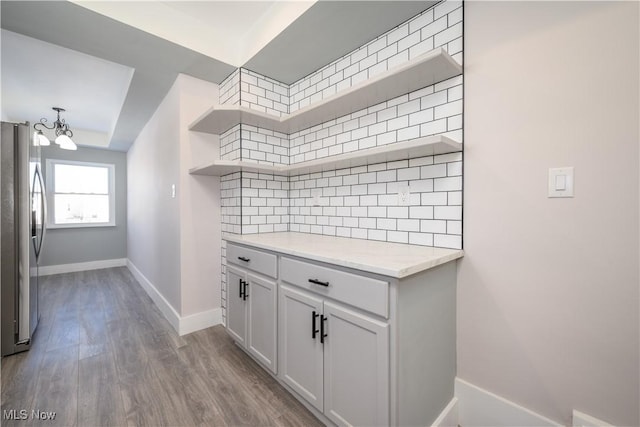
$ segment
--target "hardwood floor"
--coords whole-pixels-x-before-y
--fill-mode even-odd
[[[44,277],[41,286],[41,319],[30,351],[3,358],[1,371],[2,425],[93,426],[316,426],[323,425],[277,382],[233,343],[221,326],[212,327],[183,337],[179,337],[125,267],[49,276]],[[56,412],[54,420],[40,420],[32,418],[32,411]],[[7,415],[9,410],[26,411],[28,420],[13,420]]]

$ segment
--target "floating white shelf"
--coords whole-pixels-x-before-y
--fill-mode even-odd
[[[198,175],[221,176],[237,172],[243,171],[261,173],[267,173],[282,174],[282,166],[278,166],[233,160],[217,160],[208,164],[192,168],[189,170],[189,174]]]
[[[209,164],[190,169],[189,174],[202,175],[220,176],[241,171],[286,175],[290,176],[366,165],[455,152],[462,151],[462,144],[443,135],[434,135],[356,151],[309,161],[284,166],[253,163],[249,162],[217,160]]]
[[[214,134],[220,134],[240,123],[247,124],[285,133],[291,133],[317,125],[436,83],[461,74],[463,68],[443,48],[437,48],[407,62],[353,86],[327,98],[300,109],[291,114],[285,114],[279,117],[236,105],[217,105],[212,107],[189,126],[190,130]]]

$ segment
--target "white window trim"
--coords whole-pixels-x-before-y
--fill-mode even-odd
[[[47,193],[47,198],[48,216],[46,225],[48,229],[81,228],[106,227],[112,227],[116,226],[115,216],[116,208],[115,185],[115,164],[109,163],[104,163],[80,161],[75,161],[51,158],[46,160],[46,178],[45,185]],[[53,173],[55,164],[60,164],[95,167],[104,167],[108,168],[109,178],[109,222],[83,223],[59,224],[54,223],[55,208],[54,195],[54,175]]]

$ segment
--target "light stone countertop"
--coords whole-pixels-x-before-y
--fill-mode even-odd
[[[300,257],[379,274],[395,278],[403,278],[414,274],[460,258],[465,254],[462,250],[440,248],[376,241],[291,232],[281,232],[245,235],[225,234],[223,240],[238,243],[257,248]]]

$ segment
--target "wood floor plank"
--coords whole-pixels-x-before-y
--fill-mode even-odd
[[[47,276],[41,281],[41,320],[29,352],[2,359],[2,408],[57,411],[55,421],[46,421],[46,425],[108,426],[113,425],[159,426],[314,426],[322,424],[256,362],[234,344],[221,325],[180,337],[126,268],[107,269]],[[37,420],[12,422],[4,420],[3,425],[45,425]]]
[[[150,357],[150,365],[161,384],[168,385],[164,388],[165,396],[169,400],[169,404],[182,420],[189,420],[190,425],[207,426],[211,425],[222,426],[227,425],[219,408],[208,395],[205,383],[186,365],[182,361],[175,352],[160,358]]]
[[[79,365],[78,410],[78,426],[119,426],[124,425],[126,421],[114,357],[111,352],[102,352],[97,355],[80,360]]]
[[[115,356],[119,378],[121,379],[136,375],[147,366],[148,359],[142,343],[138,334],[128,318],[108,322],[107,327],[110,344]]]
[[[47,413],[55,411],[55,418],[50,420],[32,418],[27,425],[68,426],[77,426],[77,418],[78,376],[78,346],[71,346],[48,351],[44,354],[36,388],[33,404],[33,410]]]
[[[79,342],[79,329],[78,313],[75,311],[60,310],[56,315],[53,320],[52,326],[49,335],[47,347],[47,351],[51,351],[57,349],[72,346],[76,346]]]
[[[126,424],[132,426],[187,426],[193,423],[189,416],[181,419],[179,414],[175,411],[176,406],[166,395],[165,387],[154,374],[152,366],[148,363],[134,375],[120,378],[119,382],[126,418]]]

